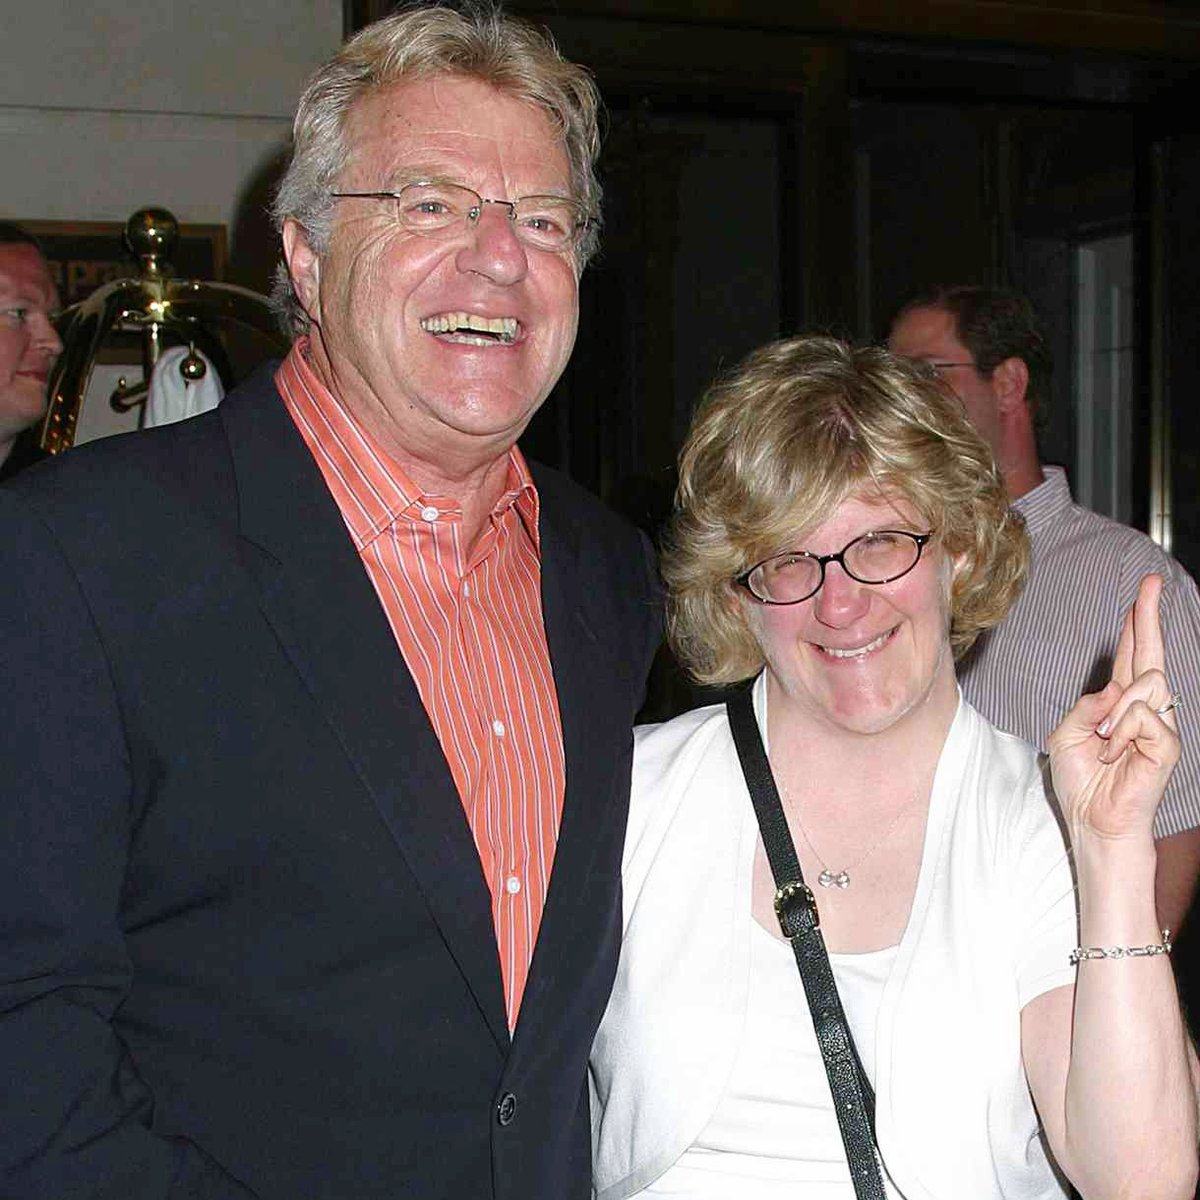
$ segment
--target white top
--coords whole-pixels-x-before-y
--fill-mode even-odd
[[[961,702],[938,763],[912,911],[882,993],[874,1037],[861,1047],[874,1062],[879,1147],[894,1184],[906,1200],[1058,1200],[1065,1195],[1045,1157],[1021,1061],[1019,1011],[1029,1000],[1075,978],[1067,957],[1076,940],[1075,900],[1064,843],[1030,746],[993,729]],[[600,1200],[623,1200],[664,1176],[707,1129],[725,1093],[747,1033],[750,999],[752,865],[759,833],[722,706],[712,706],[638,732],[623,873],[625,935],[613,993],[595,1042],[591,1065],[595,1190]],[[761,679],[755,694],[761,724],[763,688]]]
[[[702,1200],[794,1200],[799,1193],[809,1200],[855,1200],[826,1075],[792,949],[788,943],[770,934],[747,913],[750,930],[750,981],[745,1032],[734,1054],[732,1073],[705,1129],[672,1167],[637,1195],[644,1197],[686,1197]],[[857,1044],[871,1045],[881,996],[897,947],[864,954],[830,956],[846,1015]],[[869,1078],[873,1070],[864,1062]]]
[[[878,1014],[884,988],[898,953],[898,945],[871,952],[856,954],[833,953],[829,956],[840,999],[860,1060],[869,1080],[874,1084],[876,1071],[874,1052]],[[773,939],[789,960],[799,985],[799,975],[790,945],[780,939]]]

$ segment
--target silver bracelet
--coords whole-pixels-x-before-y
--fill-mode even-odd
[[[1077,947],[1070,953],[1069,961],[1072,966],[1084,960],[1103,959],[1122,959],[1132,957],[1149,957],[1170,954],[1173,947],[1169,930],[1162,929],[1162,943],[1141,946]]]

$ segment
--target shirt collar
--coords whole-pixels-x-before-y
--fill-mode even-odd
[[[527,463],[518,447],[514,445],[509,451],[508,474],[505,490],[493,510],[493,518],[498,520],[506,508],[515,506],[518,515],[536,551],[540,554],[540,535],[538,527],[540,508],[540,498]]]
[[[308,360],[309,338],[299,338],[276,372],[275,383],[292,418],[326,478],[359,552],[398,520],[421,520],[421,512],[431,505],[453,520],[461,512],[458,498],[423,493],[400,466],[322,382]],[[536,549],[541,550],[538,529],[540,501],[529,467],[517,445],[508,450],[505,486],[490,515],[497,522],[514,506]]]
[[[1056,524],[1064,511],[1072,504],[1072,498],[1064,469],[1054,466],[1042,466],[1043,482],[1016,499],[1012,505],[1023,517],[1030,536],[1042,533]]]

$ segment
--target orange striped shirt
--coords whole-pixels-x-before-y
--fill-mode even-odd
[[[561,725],[541,607],[538,495],[524,459],[515,446],[509,453],[506,487],[476,545],[468,550],[461,538],[461,507],[453,497],[423,494],[319,380],[306,359],[307,339],[299,340],[276,373],[275,382],[294,421],[319,466],[374,587],[442,747],[464,807],[490,892],[510,1029],[515,1026],[542,915],[561,819],[565,774]]]

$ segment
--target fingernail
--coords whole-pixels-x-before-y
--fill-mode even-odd
[[[1105,718],[1096,728],[1097,735],[1104,737],[1108,735],[1111,726],[1111,722],[1109,718]]]

